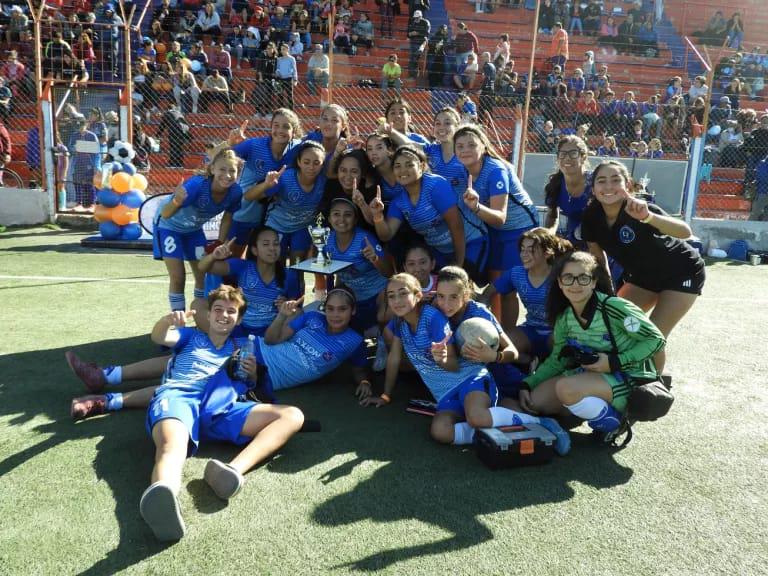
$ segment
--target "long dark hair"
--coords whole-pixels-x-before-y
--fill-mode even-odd
[[[292,167],[296,169],[298,173],[300,171],[299,164],[302,157],[305,152],[310,149],[316,149],[322,152],[322,157],[325,158],[326,154],[325,149],[322,144],[316,141],[312,140],[304,140],[299,146]]]
[[[559,194],[564,183],[564,176],[562,172],[558,167],[556,171],[551,174],[545,188],[545,204],[549,209],[554,211],[558,205]],[[557,143],[556,153],[559,153],[561,149],[565,144],[570,143],[575,144],[584,158],[588,156],[588,148],[586,144],[580,137],[573,135],[567,135],[559,139]]]
[[[605,270],[598,263],[595,257],[587,252],[577,251],[568,253],[557,260],[554,264],[550,273],[550,279],[551,283],[546,306],[548,323],[553,326],[560,315],[570,307],[570,302],[563,293],[558,282],[564,268],[569,263],[577,263],[582,265],[588,273],[592,275],[596,280],[595,290],[613,296],[613,290],[611,282]]]
[[[252,261],[256,262],[257,258],[252,249],[256,246],[259,239],[264,233],[273,233],[279,240],[280,236],[276,230],[266,225],[259,228],[254,229],[249,236],[248,244],[246,252],[246,259]],[[285,265],[285,260],[279,257],[275,264],[274,279],[279,288],[285,288],[285,283],[286,272]]]
[[[346,149],[339,155],[335,159],[333,167],[333,172],[337,174],[342,161],[347,158],[351,157],[357,160],[360,170],[360,178],[358,182],[358,188],[362,190],[366,185],[367,181],[372,178],[373,172],[371,165],[366,153],[363,149]]]

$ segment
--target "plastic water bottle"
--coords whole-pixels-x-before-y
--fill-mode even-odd
[[[240,379],[245,380],[249,379],[249,375],[243,368],[243,361],[250,356],[255,356],[255,335],[249,334],[247,341],[243,345],[240,350],[238,358],[238,366],[237,375]]]

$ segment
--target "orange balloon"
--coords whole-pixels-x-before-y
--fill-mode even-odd
[[[124,172],[120,172],[113,175],[110,182],[112,189],[116,192],[120,194],[128,192],[131,188],[132,180],[132,176]]]
[[[131,186],[130,189],[135,189],[140,191],[145,192],[148,186],[148,182],[145,176],[142,174],[137,173],[132,176]]]
[[[123,226],[133,222],[138,222],[138,209],[132,209],[125,205],[121,204],[112,209],[112,221],[116,224]]]
[[[112,213],[113,208],[109,208],[105,206],[101,205],[96,205],[94,212],[94,219],[100,223],[112,221],[113,218]]]

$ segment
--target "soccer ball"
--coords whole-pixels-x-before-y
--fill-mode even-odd
[[[455,339],[459,350],[463,347],[465,343],[477,343],[477,338],[481,338],[493,351],[497,351],[499,346],[499,332],[492,322],[483,318],[476,317],[465,320],[461,323],[458,328]]]
[[[113,144],[109,149],[108,152],[115,162],[130,163],[135,156],[135,151],[130,143],[124,142],[117,140]]]

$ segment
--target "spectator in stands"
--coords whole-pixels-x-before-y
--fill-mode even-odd
[[[660,138],[652,138],[649,142],[648,146],[648,150],[647,157],[650,159],[659,159],[663,158],[664,154],[662,147],[662,143]]]
[[[598,44],[600,45],[613,47],[614,51],[618,49],[617,46],[619,42],[619,25],[616,24],[616,20],[613,16],[609,16],[600,28],[598,38]]]
[[[744,29],[740,12],[734,12],[729,20],[728,20],[726,28],[727,36],[727,46],[735,50],[741,50],[741,47],[744,36]]]
[[[563,28],[562,23],[558,21],[554,23],[553,31],[553,35],[550,46],[549,53],[550,62],[554,65],[559,65],[564,72],[569,56],[569,45],[568,34]]]
[[[585,81],[583,70],[577,67],[574,71],[572,76],[566,82],[569,92],[569,96],[573,98],[578,98],[586,88],[586,79]]]
[[[703,76],[696,76],[691,82],[687,95],[686,102],[690,104],[700,97],[706,98],[708,91],[708,87],[706,84],[706,78]]]
[[[163,115],[157,134],[160,137],[167,132],[168,147],[169,155],[168,166],[173,167],[184,168],[184,163],[185,147],[191,139],[190,126],[186,120],[181,110],[172,104]]]
[[[424,12],[428,12],[430,8],[430,0],[408,0],[409,15],[412,19],[414,16],[416,11]]]
[[[217,38],[222,35],[221,20],[220,16],[216,9],[215,5],[211,3],[206,3],[198,13],[196,21],[193,30],[194,34],[199,37],[205,34]]]
[[[741,149],[744,143],[744,138],[742,128],[736,120],[728,120],[726,123],[726,128],[721,132],[718,147],[718,165],[722,167],[739,167],[744,165],[744,155]]]
[[[493,61],[498,70],[501,71],[505,69],[506,65],[510,58],[510,49],[509,34],[504,33],[499,36],[499,40],[496,45],[493,57]]]
[[[615,137],[606,135],[603,139],[603,144],[597,149],[596,154],[603,157],[616,157],[621,156],[617,146]]]
[[[646,57],[655,58],[658,54],[658,36],[656,31],[653,26],[653,22],[651,19],[647,19],[638,31],[636,37],[637,41],[636,46],[637,53]]]
[[[171,50],[167,52],[166,56],[166,60],[171,67],[175,67],[176,63],[181,60],[187,57],[184,51],[182,51],[180,43],[177,41],[173,41],[171,44]],[[202,41],[199,42],[199,47],[202,48]],[[205,60],[207,63],[207,56]]]
[[[467,58],[466,62],[460,65],[453,77],[453,80],[455,87],[462,91],[471,90],[475,87],[476,77],[479,69],[475,53],[470,53]]]
[[[758,126],[745,138],[744,146],[743,150],[745,154],[747,171],[750,174],[745,174],[745,178],[750,179],[757,165],[760,161],[768,156],[768,113],[763,113],[760,117]]]
[[[173,31],[175,26],[176,14],[175,10],[171,5],[169,0],[162,0],[161,4],[153,11],[151,19],[154,26],[154,22],[159,22],[163,30],[169,32]]]
[[[224,41],[225,48],[229,53],[231,57],[233,53],[237,61],[235,67],[240,70],[244,52],[243,42],[246,35],[241,25],[238,24],[233,26],[230,33],[229,33]]]
[[[765,80],[761,65],[757,62],[750,62],[745,69],[743,79],[743,91],[748,94],[750,98],[754,100],[757,99],[765,87]]]
[[[692,32],[692,35],[699,38],[703,44],[714,45],[718,46],[722,44],[727,35],[727,28],[728,24],[724,17],[723,12],[718,10],[709,20],[705,30]]]
[[[72,55],[72,50],[70,45],[63,40],[62,33],[58,30],[54,30],[51,41],[45,46],[43,66],[43,75],[55,77],[60,76],[63,58],[64,54]]]
[[[662,136],[666,139],[679,139],[682,134],[682,129],[685,124],[687,114],[686,113],[685,103],[681,95],[672,97],[663,107],[664,117],[662,123]]]
[[[8,86],[4,77],[0,76],[0,117],[3,123],[7,125],[12,112],[12,106],[13,94],[11,90]]]
[[[208,112],[210,103],[217,101],[223,102],[227,106],[227,110],[230,115],[234,113],[233,105],[230,93],[229,86],[225,77],[221,75],[218,68],[213,68],[209,76],[206,77],[203,83],[200,96],[200,111],[204,113]]]
[[[501,75],[499,82],[499,87],[497,90],[497,94],[505,100],[505,105],[509,106],[513,106],[518,103],[522,103],[524,99],[524,90],[520,85],[518,72],[510,71],[506,68]]]
[[[661,128],[661,118],[659,104],[660,95],[656,94],[650,96],[649,99],[640,106],[640,112],[643,123],[643,133],[645,138],[659,135]]]
[[[271,27],[271,18],[264,10],[262,6],[256,5],[253,10],[253,13],[247,23],[257,28],[262,34]]]
[[[199,100],[201,92],[194,75],[188,70],[183,61],[178,61],[175,71],[177,73],[172,77],[173,81],[173,95],[177,106],[180,110],[185,111],[189,108],[184,105],[184,99],[188,98],[191,104],[191,113],[198,113]]]
[[[288,46],[285,44],[281,44],[280,49],[280,56],[276,59],[275,78],[277,82],[277,88],[278,107],[284,107],[293,110],[294,106],[294,87],[298,82],[298,77],[297,64],[295,58],[290,55]]]
[[[247,29],[242,41],[243,58],[247,60],[252,69],[257,69],[258,65],[258,58],[260,53],[261,39],[261,34],[258,28],[254,26],[249,26]]]
[[[394,89],[398,98],[400,96],[402,83],[401,78],[402,71],[400,66],[397,61],[397,55],[393,53],[389,55],[389,56],[387,61],[382,68],[382,79],[381,84],[382,94],[385,99],[391,98],[388,91]]]
[[[594,36],[598,35],[601,25],[602,9],[596,0],[589,0],[587,6],[583,9],[581,19],[582,17],[583,30],[585,35]]]
[[[253,99],[257,118],[262,114],[271,121],[271,112],[275,107],[273,101],[275,90],[275,71],[277,60],[277,49],[274,42],[269,42],[258,60],[258,80],[255,87],[253,95]]]
[[[102,58],[106,54],[105,59],[115,78],[119,75],[120,67],[121,63],[120,58],[120,42],[123,32],[122,33],[123,22],[122,18],[116,14],[112,4],[108,4],[104,6],[103,18],[101,21],[109,26],[108,30],[104,30],[100,31],[102,48]]]
[[[538,30],[540,34],[551,34],[555,21],[554,9],[552,6],[551,0],[544,0],[539,9]]]
[[[8,54],[6,61],[0,69],[0,73],[6,80],[10,89],[17,98],[21,93],[27,96],[31,95],[26,89],[26,66],[18,60],[18,54],[16,50],[10,50]]]
[[[311,20],[308,11],[304,9],[292,12],[291,19],[291,32],[299,34],[300,38],[305,50],[308,51],[312,45],[311,34]]]
[[[477,121],[477,107],[468,94],[464,92],[460,92],[457,98],[456,107],[461,117],[462,122],[466,122],[473,123]]]
[[[470,30],[464,22],[459,22],[457,26],[458,30],[453,43],[456,56],[456,68],[467,62],[467,59],[470,53],[479,54],[479,44],[477,36]]]
[[[618,107],[621,118],[622,125],[622,129],[625,130],[631,125],[633,125],[640,115],[639,106],[635,99],[634,91],[625,91],[624,96]]]
[[[323,88],[328,88],[330,66],[329,57],[323,51],[322,44],[315,44],[314,51],[308,62],[307,75],[307,83],[309,92],[314,95],[318,84]]]
[[[379,6],[380,20],[380,35],[383,37],[392,37],[394,15],[400,13],[400,5],[399,0],[376,0],[376,4]]]
[[[336,4],[337,6],[336,18],[339,19],[347,18],[351,21],[354,14],[354,10],[352,5],[349,0],[338,0]]]
[[[538,139],[538,152],[552,154],[556,152],[557,136],[554,131],[554,126],[552,121],[548,120],[544,122],[544,123]]]
[[[434,89],[442,87],[445,81],[446,59],[446,46],[449,41],[447,26],[443,25],[428,43],[427,62],[428,81],[430,89]],[[453,63],[453,57],[449,61]]]
[[[279,6],[275,9],[275,14],[270,19],[270,26],[276,30],[276,37],[270,37],[270,40],[277,42],[284,42],[288,40],[288,34],[291,28],[291,23],[290,18],[286,15],[283,7]]]
[[[482,68],[483,80],[480,93],[479,100],[478,120],[482,123],[486,123],[486,116],[492,116],[495,99],[495,90],[497,71],[491,60],[492,58],[490,52],[483,52],[482,57]]]
[[[575,105],[575,110],[576,114],[574,120],[574,125],[579,125],[584,123],[595,124],[600,113],[600,106],[594,96],[594,92],[590,90],[586,90],[581,93],[580,96]]]
[[[579,0],[574,0],[570,5],[570,11],[569,34],[574,34],[574,30],[578,27],[579,34],[584,36],[583,24],[581,16],[581,4]]]
[[[585,52],[583,63],[581,67],[585,78],[590,85],[594,82],[597,77],[597,68],[596,68],[594,52],[591,49]]]
[[[615,46],[619,54],[634,54],[635,50],[635,37],[639,26],[636,24],[632,15],[627,15],[624,21],[619,26]]]
[[[419,60],[425,51],[429,36],[431,27],[430,23],[427,19],[423,18],[421,10],[415,10],[409,22],[407,30],[407,36],[409,40],[409,62],[408,69],[410,77],[416,77]]]
[[[631,158],[648,158],[648,144],[642,140],[631,142],[629,147],[630,153]]]
[[[193,43],[189,48],[189,53],[185,56],[179,59],[175,54],[167,60],[172,63],[173,68],[175,71],[177,63],[184,61],[184,59],[188,60],[191,67],[192,72],[204,78],[205,76],[209,74],[209,57],[203,49],[203,41],[200,40]]]
[[[741,80],[737,77],[733,77],[728,85],[723,91],[724,95],[729,97],[731,106],[732,109],[738,111],[740,107],[740,97],[744,89]]]
[[[370,55],[370,50],[373,46],[374,27],[372,22],[368,18],[366,13],[362,12],[359,19],[352,25],[352,43],[356,46],[364,46],[366,49],[366,55]]]
[[[631,121],[626,124],[626,127],[623,132],[625,141],[639,141],[643,140],[643,124],[642,120],[638,119],[637,120]]]
[[[553,65],[551,72],[546,76],[543,85],[544,96],[556,96],[557,87],[564,82],[564,79],[560,65]]]
[[[681,96],[683,95],[682,80],[680,76],[674,76],[668,81],[668,85],[665,91],[665,95],[664,100],[665,102],[669,101],[672,97]]]
[[[605,96],[601,103],[601,110],[599,124],[608,134],[613,134],[617,133],[620,127],[620,123],[619,102],[616,101],[614,92],[609,90],[605,94]]]
[[[136,50],[136,58],[146,60],[150,68],[154,68],[156,63],[157,55],[152,39],[148,37],[143,37],[141,46]]]
[[[229,83],[231,83],[233,78],[231,67],[232,63],[230,53],[225,50],[223,43],[216,43],[213,48],[209,61],[209,66],[210,72],[214,70],[218,70],[220,74],[226,78]]]
[[[9,132],[3,122],[0,120],[0,186],[3,186],[3,169],[6,164],[10,163],[12,156],[12,143]]]
[[[16,5],[11,7],[10,17],[5,34],[6,43],[11,45],[15,42],[19,42],[23,43],[29,41],[29,20],[20,6]]]
[[[597,100],[603,100],[611,89],[610,82],[610,76],[608,73],[608,65],[601,65],[599,71],[594,80],[591,87],[596,94]]]
[[[350,55],[354,54],[354,50],[352,48],[351,31],[351,27],[349,23],[349,17],[345,16],[336,20],[333,38],[334,50],[340,50]]]

